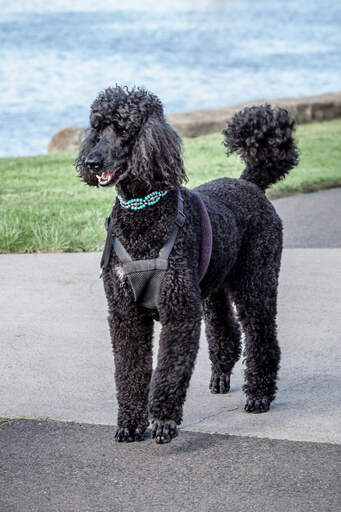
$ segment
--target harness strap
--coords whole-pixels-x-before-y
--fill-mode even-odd
[[[100,266],[102,270],[100,277],[101,277],[103,270],[109,265],[111,257],[111,249],[113,248],[121,264],[125,264],[129,262],[133,262],[132,269],[136,262],[131,257],[117,237],[113,236],[112,229],[112,221],[111,217],[108,217],[105,222],[105,226],[107,231],[107,237],[101,260]],[[171,252],[176,240],[179,228],[183,226],[186,218],[183,212],[183,199],[180,190],[178,190],[178,199],[177,214],[174,226],[167,240],[159,252],[157,260],[167,260]],[[168,267],[165,267],[165,261],[160,261],[158,265],[164,269]],[[144,266],[143,261],[147,262],[149,260],[139,260],[139,267]],[[146,266],[150,268],[150,264]]]
[[[185,221],[185,216],[183,212],[183,199],[179,189],[178,194],[178,207],[177,216],[175,220],[175,224],[167,240],[163,246],[160,250],[158,255],[158,259],[167,260],[171,252],[178,234],[179,227],[182,227]],[[121,264],[132,262],[141,261],[141,263],[149,260],[133,260],[117,237],[113,236],[112,239],[112,246]]]
[[[149,309],[157,309],[160,295],[160,289],[163,279],[165,273],[168,268],[168,258],[174,246],[179,228],[185,223],[185,216],[183,212],[183,200],[178,189],[178,209],[175,222],[170,234],[166,242],[160,250],[157,258],[151,259],[133,260],[117,237],[110,235],[112,238],[112,246],[120,262],[124,274],[130,282],[136,303]]]
[[[117,237],[113,236],[111,217],[107,218],[105,224],[107,231],[107,237],[101,261],[101,271],[108,266],[110,262],[112,248],[113,248],[126,273],[130,275],[131,280],[133,275],[144,272],[147,279],[147,274],[152,275],[153,271],[165,271],[168,267],[168,258],[174,246],[177,237],[178,231],[184,224],[186,218],[183,212],[183,199],[178,189],[178,201],[177,214],[174,225],[166,242],[160,250],[157,258],[144,260],[133,260]],[[199,265],[199,283],[204,278],[210,262],[212,250],[212,226],[204,203],[198,192],[190,191],[197,205],[200,212],[201,231],[202,235],[200,260]],[[132,285],[134,290],[135,298],[137,299],[135,287]],[[152,298],[149,302],[152,303]],[[160,281],[157,285],[159,287]]]
[[[111,216],[109,216],[105,221],[105,227],[107,232],[107,236],[102,256],[100,264],[101,271],[100,275],[100,279],[102,277],[103,269],[104,269],[109,265],[111,256],[112,238],[112,227]]]
[[[212,233],[212,227],[208,213],[205,204],[201,198],[200,194],[192,190],[191,193],[196,201],[200,212],[201,230],[202,239],[201,242],[201,247],[199,269],[199,282],[201,282],[206,274],[211,259],[213,238]]]
[[[183,226],[186,218],[183,212],[183,199],[181,195],[180,190],[178,190],[178,199],[177,216],[175,220],[175,224],[170,234],[168,239],[159,252],[158,258],[167,260],[171,252],[176,240],[179,228]]]
[[[113,236],[112,239],[112,246],[119,260],[122,264],[127,263],[133,261],[131,257],[126,250],[118,238]]]

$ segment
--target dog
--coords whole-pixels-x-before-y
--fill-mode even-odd
[[[101,92],[91,106],[90,123],[76,160],[76,167],[81,178],[90,186],[116,187],[117,196],[107,223],[108,236],[102,260],[104,288],[108,304],[108,320],[115,362],[115,379],[119,409],[115,439],[120,442],[141,441],[151,420],[153,438],[160,444],[169,442],[177,436],[183,413],[183,408],[198,349],[202,316],[204,316],[211,366],[210,390],[214,393],[227,393],[230,388],[230,377],[234,365],[241,355],[241,325],[245,338],[245,411],[252,413],[265,413],[275,397],[280,354],[276,331],[277,293],[282,247],[282,223],[273,206],[266,197],[265,189],[282,178],[298,163],[298,153],[293,136],[295,121],[285,109],[264,105],[248,107],[234,115],[223,131],[227,155],[237,152],[245,162],[245,168],[239,179],[225,178],[217,179],[190,190],[182,185],[187,179],[181,152],[182,140],[165,118],[162,104],[158,97],[143,88],[130,89],[116,85]],[[156,370],[152,371],[152,348],[153,326],[155,320],[161,321],[161,330]],[[168,250],[168,257],[162,257],[166,245]],[[203,258],[205,270],[202,276]]]

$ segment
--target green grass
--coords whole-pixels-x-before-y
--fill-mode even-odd
[[[60,153],[58,154],[33,157],[0,159],[1,186],[0,191],[0,252],[39,252],[52,251],[64,252],[79,251],[98,251],[102,249],[105,236],[103,221],[110,211],[114,198],[114,189],[100,190],[86,186],[76,175],[73,165],[75,153]],[[301,153],[299,166],[293,170],[287,178],[270,189],[267,195],[274,197],[300,192],[305,192],[341,185],[341,120],[298,126],[296,139]],[[238,177],[242,170],[242,164],[238,157],[232,156],[227,160],[220,133],[191,139],[184,139],[184,157],[189,179],[188,186],[191,188],[205,181],[224,176]]]

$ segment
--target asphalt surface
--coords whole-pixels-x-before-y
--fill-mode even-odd
[[[1,453],[0,466],[3,483],[0,501],[3,511],[94,511],[217,511],[294,511],[298,512],[337,511],[340,503],[336,491],[339,484],[338,469],[341,453],[340,445],[308,443],[184,432],[177,441],[161,447],[149,439],[141,443],[121,444],[113,442],[113,431],[109,426],[83,425],[48,421],[42,422],[24,420],[7,423],[1,427]]]
[[[337,461],[341,454],[340,409],[341,317],[340,296],[341,274],[341,188],[304,196],[296,196],[273,201],[285,225],[285,245],[279,291],[279,336],[282,354],[278,397],[268,414],[252,415],[243,413],[242,364],[237,365],[233,376],[231,393],[223,396],[210,395],[207,388],[210,372],[204,333],[184,412],[184,421],[180,436],[168,445],[158,446],[150,438],[142,443],[120,444],[113,442],[116,408],[112,356],[106,322],[106,307],[102,286],[97,277],[99,254],[0,255],[0,309],[2,316],[0,373],[0,417],[52,418],[47,421],[12,419],[0,423],[0,511],[146,511],[161,510],[300,511],[337,511],[340,500],[340,472]]]

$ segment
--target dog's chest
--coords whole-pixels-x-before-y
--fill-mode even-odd
[[[120,295],[123,301],[132,301],[148,309],[157,309],[161,285],[165,274],[168,268],[168,258],[176,240],[179,227],[179,211],[175,223],[172,227],[169,216],[161,215],[159,210],[158,215],[154,214],[149,216],[149,221],[141,215],[124,215],[124,223],[121,217],[108,219],[107,227],[108,231],[106,244],[101,263],[102,268],[110,265],[111,275],[114,281],[115,293]],[[181,213],[183,210],[181,196],[179,192],[179,201],[181,201]]]

